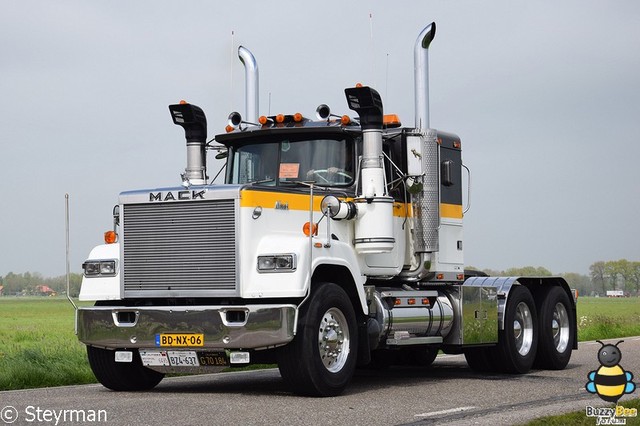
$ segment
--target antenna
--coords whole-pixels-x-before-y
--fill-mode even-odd
[[[233,110],[234,85],[233,71],[234,65],[233,67],[234,61],[234,32],[232,29],[231,34],[230,59],[230,90],[231,92],[229,98],[230,105],[229,106],[229,110]]]
[[[74,308],[76,312],[78,308],[72,299],[70,293],[70,250],[69,227],[69,195],[67,192],[65,195],[65,228],[66,250],[66,286],[67,298]]]
[[[375,51],[374,47],[373,24],[373,20],[372,13],[369,13],[370,31],[370,38],[371,60],[371,71],[372,75],[373,87],[377,86],[376,80],[375,67]]]
[[[386,63],[385,82],[385,93],[384,101],[387,106],[389,101],[388,96],[388,87],[389,67],[389,53],[387,53],[386,56]]]

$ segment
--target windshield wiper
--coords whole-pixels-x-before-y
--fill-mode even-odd
[[[275,179],[271,178],[267,178],[269,179],[258,180],[250,182],[247,183],[250,185],[259,185],[265,183],[271,182],[275,182]]]

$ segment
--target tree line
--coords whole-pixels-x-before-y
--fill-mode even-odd
[[[622,290],[628,295],[640,296],[640,261],[629,261],[625,259],[613,261],[598,261],[591,264],[588,275],[573,273],[554,274],[546,268],[529,266],[507,269],[503,271],[470,267],[469,269],[481,270],[491,276],[549,276],[558,275],[563,277],[569,284],[571,288],[577,289],[580,295],[589,296],[598,295],[605,296],[607,290]],[[47,278],[38,273],[25,272],[19,275],[11,272],[4,276],[0,276],[1,295],[42,295],[41,289],[43,285],[52,289],[58,294],[66,294],[66,275]],[[72,297],[77,297],[79,293],[82,275],[78,273],[71,273],[70,278],[70,293]]]
[[[580,295],[586,296],[605,295],[608,290],[622,290],[627,295],[640,296],[640,261],[629,261],[625,259],[611,261],[596,261],[589,268],[589,275],[574,273],[567,273],[555,274],[543,267],[528,266],[517,268],[511,268],[504,270],[481,269],[490,276],[549,276],[558,275],[563,277],[572,289],[577,289]]]
[[[640,294],[640,261],[629,261],[625,259],[614,261],[602,261],[594,262],[590,267],[590,277],[596,288],[605,292],[608,290],[623,290],[627,293],[638,295]]]
[[[35,273],[27,272],[19,274],[11,272],[4,276],[0,276],[0,286],[2,286],[2,290],[0,294],[6,296],[51,295],[42,291],[46,287],[50,288],[57,294],[62,295],[66,294],[66,275],[55,277],[44,277],[39,273]],[[71,297],[77,297],[79,293],[82,278],[82,274],[76,273],[71,273],[69,281],[70,293]]]

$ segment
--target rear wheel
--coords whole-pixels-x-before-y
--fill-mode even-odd
[[[506,372],[515,373],[525,373],[530,370],[535,359],[538,342],[538,320],[534,300],[529,290],[520,284],[511,288],[507,301],[504,317],[504,329],[499,334],[499,341],[496,351],[499,359],[498,366]]]
[[[104,386],[115,391],[139,391],[151,389],[157,385],[163,378],[165,374],[143,367],[139,354],[137,350],[133,350],[133,358],[132,362],[115,362],[115,351],[87,346],[87,351],[89,363],[92,370],[99,382]]]
[[[310,298],[300,310],[296,337],[292,342],[281,348],[278,361],[280,372],[283,378],[297,394],[313,396],[336,396],[343,392],[353,376],[357,358],[357,326],[355,312],[347,295],[341,287],[331,283],[325,283],[319,285],[313,292]]]
[[[567,293],[561,288],[556,286],[550,288],[550,290],[544,297],[538,308],[539,321],[540,327],[540,337],[535,365],[540,368],[559,370],[565,368],[569,361],[574,343],[575,329],[575,321],[571,318],[572,307]]]

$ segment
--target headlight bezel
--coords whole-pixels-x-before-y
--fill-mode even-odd
[[[101,277],[109,277],[116,276],[118,272],[118,263],[116,259],[108,259],[92,260],[94,259],[85,261],[82,265],[83,271],[83,275],[88,278]]]
[[[286,253],[282,254],[276,254],[258,255],[256,267],[259,273],[268,273],[295,272],[297,268],[296,254],[292,253]]]

